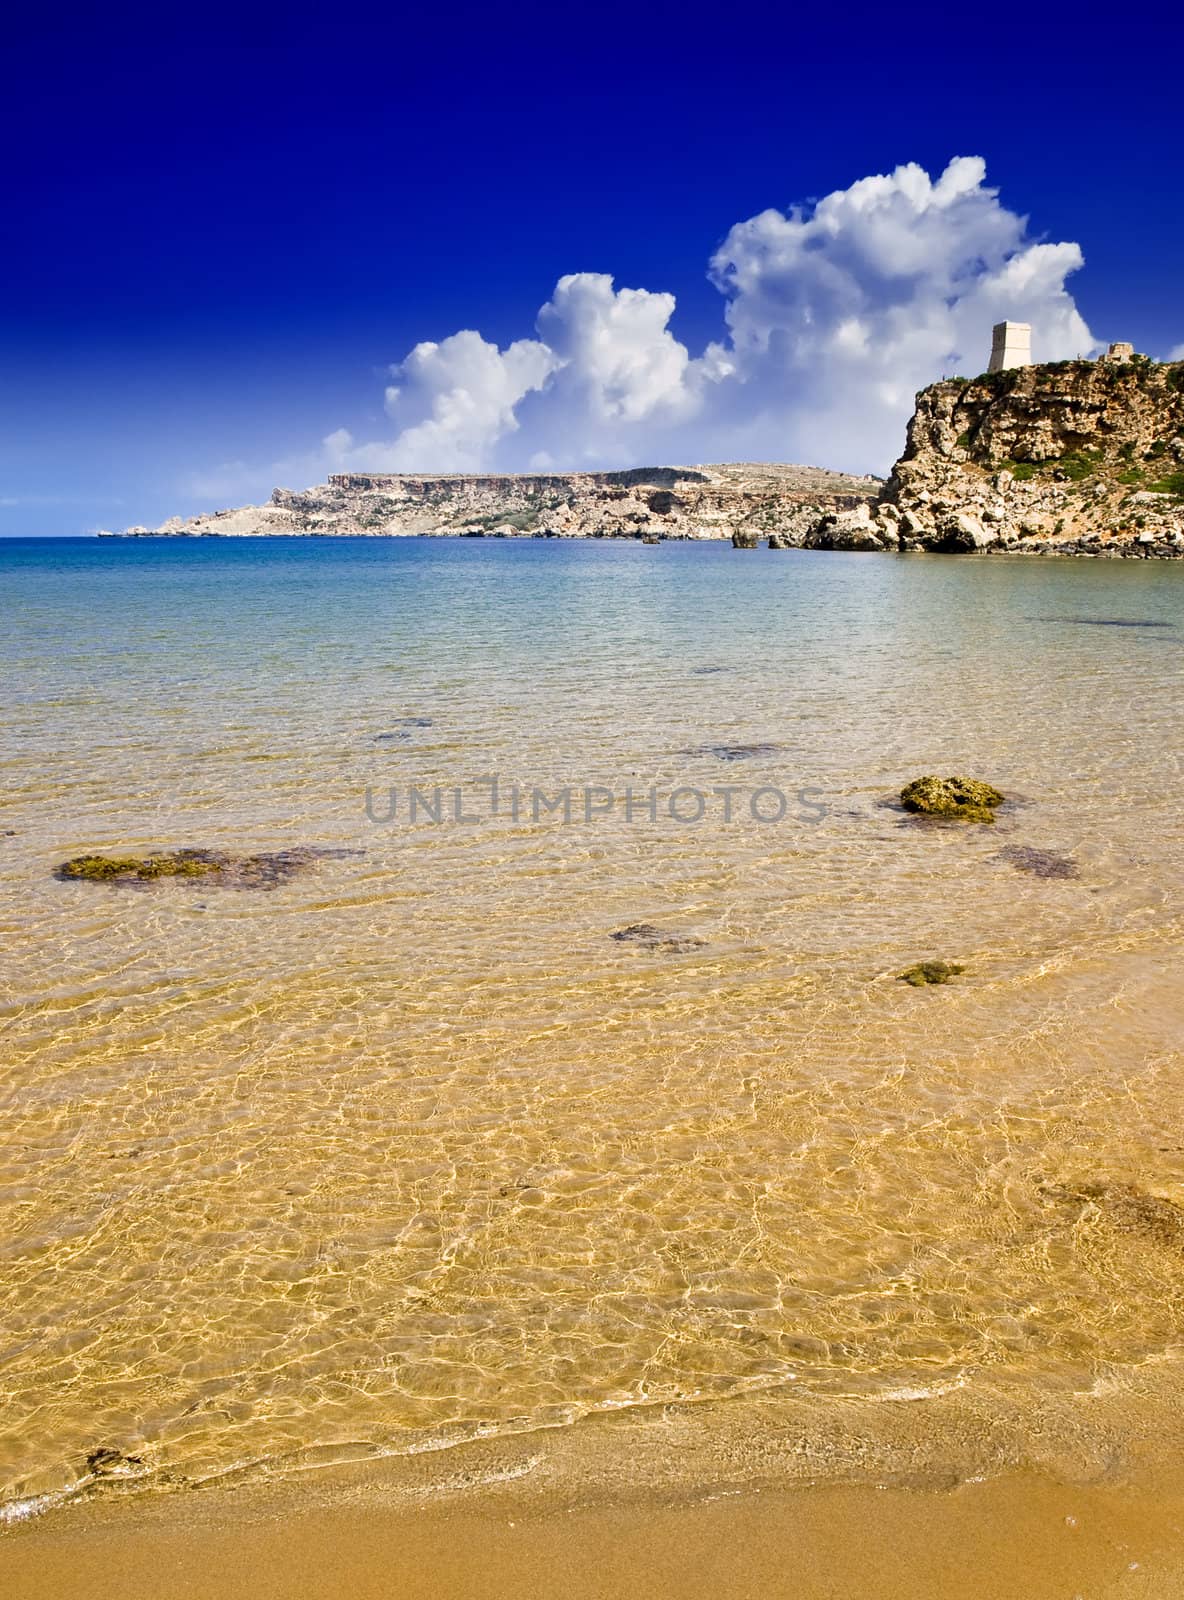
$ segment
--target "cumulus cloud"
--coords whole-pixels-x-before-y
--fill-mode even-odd
[[[1078,245],[1030,240],[1026,219],[1007,209],[985,182],[985,164],[976,156],[953,160],[935,182],[915,163],[900,167],[893,174],[863,179],[807,208],[765,212],[733,227],[711,261],[710,278],[727,298],[727,340],[707,352],[724,376],[712,397],[710,422],[727,418],[730,443],[752,426],[759,454],[882,470],[898,453],[915,390],[947,373],[975,374],[985,367],[992,324],[1005,318],[1032,323],[1034,358],[1049,361],[1087,352],[1095,343],[1064,284],[1083,261]]]
[[[529,451],[528,464],[537,468],[613,460],[633,462],[678,425],[697,414],[697,395],[690,354],[667,327],[676,307],[673,295],[628,288],[616,290],[608,274],[580,273],[562,277],[538,316],[537,329],[556,359],[549,381],[524,401],[518,412]]]
[[[519,430],[516,408],[528,393],[540,388],[561,363],[555,351],[539,340],[522,339],[502,351],[475,332],[467,329],[438,342],[421,342],[391,372],[395,382],[386,389],[386,409],[399,430],[385,463],[395,470],[457,469],[471,471],[485,467],[496,444]]]
[[[651,436],[695,414],[690,354],[667,328],[676,305],[672,295],[625,288],[617,290],[607,274],[581,273],[562,277],[536,319],[537,339],[521,339],[502,351],[471,329],[419,346],[391,370],[392,383],[386,392],[386,409],[397,429],[394,441],[357,444],[339,435],[338,465],[401,471],[479,470],[505,464],[538,468],[630,458]]]
[[[1170,361],[1180,361],[1184,360],[1184,342],[1175,346],[1169,353],[1167,359]]]
[[[985,368],[992,324],[1005,318],[1030,322],[1035,359],[1056,361],[1097,348],[1065,284],[1083,261],[1078,245],[1032,237],[1027,219],[1004,206],[979,157],[958,157],[935,180],[915,163],[860,180],[812,204],[763,212],[733,226],[709,262],[709,277],[724,299],[720,335],[694,356],[672,331],[673,295],[615,285],[608,275],[584,272],[561,277],[528,334],[502,350],[471,329],[416,346],[392,371],[385,402],[395,436],[362,444],[339,430],[315,453],[321,470],[511,470],[760,459],[884,471],[898,454],[916,390],[944,375],[977,373]]]

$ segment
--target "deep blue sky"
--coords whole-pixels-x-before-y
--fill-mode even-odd
[[[369,438],[382,434],[380,369],[419,341],[472,326],[502,343],[526,334],[559,274],[586,269],[678,295],[674,331],[696,352],[721,330],[721,299],[704,277],[707,258],[731,224],[769,206],[785,207],[912,159],[936,174],[954,154],[982,154],[1007,206],[1030,215],[1038,234],[1080,242],[1087,261],[1071,287],[1090,326],[1159,356],[1184,340],[1184,207],[1179,77],[1184,31],[1178,15],[1132,6],[1091,15],[1079,5],[1001,12],[975,7],[798,7],[771,6],[430,7],[373,19],[339,10],[216,13],[204,7],[140,26],[130,15],[20,24],[4,46],[3,372],[0,399],[0,503],[0,532],[75,533],[198,509],[186,478],[227,460],[268,461],[303,449],[342,424]]]

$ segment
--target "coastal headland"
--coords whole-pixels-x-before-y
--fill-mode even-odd
[[[1156,363],[1138,356],[1127,360],[1067,361],[944,380],[919,392],[902,454],[887,480],[806,466],[755,464],[641,467],[617,471],[528,474],[430,474],[340,473],[303,492],[277,487],[267,504],[170,519],[157,528],[131,527],[123,536],[443,536],[517,538],[625,538],[647,542],[730,539],[738,548],[911,551],[1161,558],[1184,556],[1184,362]]]
[[[920,392],[905,445],[875,509],[875,522],[888,546],[959,552],[989,551],[1169,557],[1184,555],[1184,363],[1162,364],[1139,357],[1123,361],[1071,361],[1006,369],[971,380],[950,379]]]
[[[167,521],[158,529],[132,528],[128,535],[209,536],[305,535],[370,536],[407,535],[530,538],[728,539],[739,530],[755,542],[771,536],[800,544],[825,512],[853,511],[883,487],[879,479],[793,465],[644,466],[621,471],[526,474],[425,474],[341,473],[306,491],[276,489],[268,504]]]

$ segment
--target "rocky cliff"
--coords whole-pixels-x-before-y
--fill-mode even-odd
[[[1133,360],[1070,361],[944,381],[919,393],[904,452],[887,482],[806,467],[738,464],[535,475],[448,475],[340,474],[307,491],[275,490],[269,504],[168,521],[158,529],[131,528],[128,535],[450,535],[496,537],[622,537],[648,540],[730,538],[741,548],[767,541],[774,548],[1151,556],[1184,556],[1184,363],[1158,364],[1137,356]]]
[[[723,539],[737,534],[799,544],[823,514],[856,507],[882,488],[881,480],[795,466],[733,465],[643,468],[612,472],[522,475],[438,475],[340,474],[307,491],[275,490],[269,504],[167,521],[158,529],[128,528],[129,536],[372,535],[453,535],[499,537],[624,537],[642,539]]]
[[[957,552],[1060,553],[1102,556],[1184,556],[1184,363],[1159,364],[1137,357],[1129,361],[1075,361],[1012,369],[969,380],[953,379],[936,384],[919,393],[905,449],[877,501],[854,510],[823,517],[804,542],[825,548],[920,549]]]

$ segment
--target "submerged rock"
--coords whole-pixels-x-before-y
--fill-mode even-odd
[[[1177,1252],[1184,1252],[1184,1209],[1174,1202],[1129,1183],[1088,1181],[1077,1184],[1051,1184],[1043,1186],[1043,1192],[1052,1198],[1093,1208],[1098,1218],[1115,1232],[1137,1237],[1144,1241]]]
[[[636,944],[646,949],[674,953],[705,947],[706,941],[695,936],[671,934],[651,924],[639,923],[613,932],[610,936],[615,941]]]
[[[995,809],[1004,802],[1004,795],[989,784],[961,777],[939,777],[927,775],[914,780],[902,789],[900,797],[905,809],[914,813],[988,823],[995,823]]]
[[[93,854],[73,858],[61,864],[55,873],[60,879],[105,882],[136,880],[143,882],[168,877],[203,877],[217,870],[216,864],[200,852],[181,851],[175,853],[146,857],[115,857]]]
[[[214,850],[186,849],[143,856],[112,856],[89,854],[70,859],[58,866],[54,875],[61,881],[81,881],[138,886],[167,879],[238,888],[274,889],[311,868],[317,861],[363,854],[359,850],[312,847],[297,847],[276,852],[240,855]]]
[[[1157,619],[1139,619],[1084,617],[1072,616],[1059,617],[1052,616],[1042,616],[1034,619],[1041,622],[1063,623],[1084,626],[1107,627],[1125,629],[1162,629],[1173,630],[1176,626],[1173,622]]]
[[[965,970],[963,965],[938,961],[928,961],[913,965],[897,975],[898,980],[915,987],[944,984]]]
[[[1045,879],[1072,879],[1079,875],[1078,865],[1072,859],[1056,852],[1028,846],[1013,845],[1005,847],[996,853],[995,859],[1007,861],[1017,869]]]
[[[721,760],[732,761],[777,754],[784,748],[773,743],[753,743],[751,744],[730,744],[708,745],[686,749],[681,754],[698,756],[711,755]]]
[[[109,1447],[98,1447],[90,1452],[86,1459],[87,1468],[93,1476],[104,1476],[123,1471],[128,1468],[143,1466],[143,1461],[141,1457],[126,1454],[122,1451]]]
[[[417,716],[409,716],[396,719],[396,731],[384,732],[375,736],[374,742],[399,741],[405,741],[411,738],[411,730],[427,728],[433,726],[433,719],[429,717]]]

